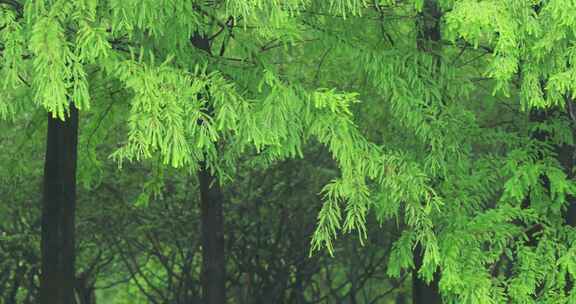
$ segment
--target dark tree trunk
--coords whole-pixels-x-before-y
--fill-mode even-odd
[[[558,160],[561,165],[564,172],[569,179],[574,179],[573,169],[575,160],[574,157],[574,145],[562,144],[564,145],[555,145],[554,149],[557,154]],[[548,119],[552,119],[557,113],[565,114],[554,109],[543,110],[539,109],[532,109],[529,115],[529,121],[536,123],[545,123]],[[570,195],[566,195],[567,208],[564,213],[564,219],[566,224],[573,227],[576,226],[576,198]],[[537,247],[538,241],[535,235],[542,230],[542,226],[538,225],[530,229],[526,232],[528,239],[527,246]],[[548,132],[541,130],[537,130],[531,134],[532,138],[538,141],[543,142],[549,141],[551,136]],[[571,98],[566,98],[567,116],[571,119],[573,124],[575,123],[572,111],[574,105]],[[574,283],[570,276],[567,276],[567,283],[564,291],[568,294],[573,287]],[[550,182],[546,176],[541,176],[541,182],[547,191],[550,192]],[[522,207],[526,208],[530,207],[530,199],[528,196],[524,201]],[[573,127],[572,126],[572,140],[575,136]],[[544,88],[546,84],[542,82],[540,87]],[[539,286],[537,290],[540,290],[544,286]]]
[[[557,151],[560,163],[562,164],[564,171],[570,179],[574,179],[574,175],[572,169],[574,166],[575,161],[574,156],[574,151],[575,147],[571,145],[564,145],[557,148]],[[576,197],[569,195],[566,196],[567,204],[567,208],[564,215],[564,219],[566,224],[572,227],[576,227]],[[574,287],[574,281],[569,274],[566,277],[566,285],[564,289],[566,295],[569,295]],[[572,129],[572,135],[574,138],[574,129]],[[571,100],[567,101],[571,103]]]
[[[64,122],[49,115],[44,175],[44,191],[42,204],[41,251],[42,257],[40,283],[40,304],[74,304],[75,258],[75,212],[76,190],[76,169],[78,126],[78,110],[71,104],[69,117]]]
[[[77,297],[77,302],[74,304],[96,304],[96,299],[94,282],[90,278],[85,276],[80,277],[76,278],[75,285],[75,289]]]
[[[572,180],[575,176],[573,170],[575,162],[575,146],[566,144],[556,148],[558,155],[559,161],[562,166],[565,173]],[[567,208],[564,215],[564,219],[566,224],[572,227],[576,227],[576,197],[570,195],[566,195],[567,204]],[[576,137],[576,119],[574,111],[576,110],[576,105],[571,97],[567,96],[565,99],[566,103],[567,116],[571,121],[571,133],[573,141]],[[574,287],[574,282],[569,274],[567,276],[567,282],[564,290],[567,296]]]
[[[423,280],[418,277],[418,271],[422,265],[423,259],[423,250],[419,244],[415,250],[414,261],[415,267],[412,274],[412,281],[413,304],[441,304],[442,302],[440,294],[438,288],[438,273],[436,273],[433,280],[428,284]]]
[[[529,113],[528,118],[530,122],[535,123],[544,123],[553,116],[545,110],[537,109],[532,109]],[[535,247],[538,245],[538,241],[537,234],[541,231],[543,227],[539,224],[528,228],[526,232],[527,240],[526,245],[533,247]],[[545,142],[549,140],[551,134],[544,130],[536,130],[530,134],[530,137],[535,140],[541,142]],[[548,191],[550,190],[550,182],[545,174],[540,176],[540,181],[544,188]],[[530,195],[528,193],[522,202],[521,207],[525,209],[530,208],[532,203]],[[539,153],[537,158],[541,159],[545,156]],[[540,87],[544,88],[546,83],[542,82]]]
[[[440,43],[441,37],[440,24],[442,13],[438,7],[436,0],[424,0],[424,4],[422,12],[419,15],[417,19],[417,46],[420,51],[427,52],[434,56],[438,65],[439,63],[441,54],[439,53],[441,50]]]
[[[202,270],[202,284],[204,304],[224,304],[226,301],[226,293],[225,284],[226,280],[225,265],[224,242],[223,203],[224,197],[216,177],[208,169],[205,164],[201,164],[200,170],[198,174],[200,186],[200,191],[202,243],[202,255],[203,259]]]
[[[222,191],[216,177],[210,172],[205,163],[201,163],[198,174],[200,186],[201,203],[202,256],[203,254],[202,277],[202,287],[204,304],[224,304],[226,301],[226,289],[225,285],[226,281],[225,264],[224,240],[223,203],[224,199]],[[196,31],[191,37],[190,41],[194,47],[211,54],[211,41],[209,37]],[[208,114],[212,115],[212,107],[208,105]],[[206,98],[210,99],[208,89]]]
[[[395,300],[395,304],[407,304],[406,297],[406,296],[404,292],[402,292],[397,295]]]
[[[441,49],[440,42],[441,38],[440,21],[442,14],[435,0],[424,0],[424,6],[422,11],[419,15],[417,21],[417,28],[418,32],[416,41],[418,49],[422,52],[428,53],[434,60],[435,66],[433,66],[435,73],[440,72],[441,58]],[[418,277],[418,271],[422,265],[423,255],[423,250],[419,244],[414,251],[414,262],[415,268],[412,273],[413,291],[413,304],[433,304],[442,303],[440,294],[438,289],[439,275],[437,271],[435,274],[434,279],[428,284]]]
[[[557,149],[558,156],[560,162],[563,167],[564,171],[570,179],[573,179],[575,176],[572,170],[575,164],[575,145],[563,145]],[[565,218],[566,224],[575,227],[576,225],[576,197],[571,196],[567,196],[568,206],[565,214]],[[566,103],[566,109],[568,113],[568,118],[572,121],[571,130],[572,140],[576,139],[576,117],[574,112],[576,111],[576,104],[571,97],[567,96],[565,99]]]

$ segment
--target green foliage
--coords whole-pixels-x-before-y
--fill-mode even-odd
[[[77,0],[30,1],[0,1],[0,116],[6,125],[18,127],[2,136],[10,148],[35,111],[66,119],[71,103],[81,110],[86,135],[80,138],[79,181],[88,189],[96,189],[103,183],[108,155],[126,171],[137,162],[152,167],[138,193],[129,196],[143,208],[165,189],[166,170],[180,169],[189,174],[205,163],[223,185],[230,184],[247,156],[253,168],[264,168],[290,158],[305,158],[308,146],[320,144],[331,156],[340,173],[319,190],[323,200],[311,246],[311,254],[326,249],[332,256],[339,233],[356,232],[362,243],[373,233],[367,224],[373,213],[382,225],[393,221],[404,229],[392,248],[387,274],[397,279],[414,268],[414,248],[421,247],[425,255],[417,276],[429,282],[439,273],[439,286],[446,303],[570,303],[576,296],[572,283],[576,278],[575,244],[568,211],[576,195],[573,162],[576,79],[576,63],[574,1],[476,0],[415,1],[313,0],[268,1],[260,0],[196,1]],[[439,20],[438,38],[432,40],[429,27]],[[20,165],[16,162],[3,169],[2,177]],[[159,265],[145,264],[146,271],[154,272]]]

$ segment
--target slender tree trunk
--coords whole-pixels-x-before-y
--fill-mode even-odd
[[[575,145],[565,145],[558,147],[556,150],[558,154],[559,161],[569,179],[573,179],[575,176],[573,169],[576,161],[575,156]],[[572,227],[576,227],[576,197],[570,195],[566,195],[567,204],[567,208],[564,215],[565,223]],[[568,113],[568,117],[571,121],[571,133],[573,141],[576,137],[576,117],[574,112],[576,109],[576,105],[571,97],[567,96],[565,97],[566,104],[566,109]],[[564,290],[566,295],[569,295],[574,286],[574,281],[569,274],[566,277],[567,282]]]
[[[86,277],[78,277],[75,282],[75,289],[78,301],[74,304],[96,304],[96,298],[94,282],[90,278]]]
[[[211,174],[205,164],[201,164],[201,168],[198,174],[200,185],[200,191],[202,243],[202,255],[203,259],[202,270],[202,284],[204,304],[224,304],[226,301],[226,291],[225,284],[226,280],[225,265],[224,242],[223,203],[224,198],[219,184],[215,176]]]
[[[70,109],[70,115],[65,122],[53,118],[49,113],[44,175],[44,191],[42,204],[41,251],[42,257],[40,283],[40,304],[74,304],[75,258],[75,215],[76,193],[76,169],[78,126],[78,110],[71,104]]]
[[[441,13],[435,0],[424,0],[424,7],[417,20],[417,47],[422,52],[428,53],[434,58],[435,70],[436,74],[440,71],[441,59],[441,51],[440,42],[441,38],[440,25]],[[414,251],[414,263],[415,267],[412,274],[413,290],[413,304],[437,304],[442,303],[441,297],[438,288],[439,274],[435,272],[434,279],[428,284],[418,277],[418,271],[422,265],[424,252],[419,244]]]
[[[202,253],[203,257],[202,272],[202,285],[204,304],[225,304],[226,300],[226,289],[225,285],[226,281],[224,243],[224,234],[223,205],[224,197],[221,189],[216,177],[211,174],[205,163],[201,163],[198,175],[200,184],[201,206]],[[210,38],[204,34],[195,32],[190,40],[193,46],[212,55]],[[212,116],[212,107],[208,105],[208,114]],[[210,98],[209,94],[205,98]]]
[[[404,292],[402,292],[397,295],[395,300],[395,304],[405,304],[407,303],[406,298],[406,296]]]
[[[537,109],[532,109],[529,113],[528,118],[530,122],[535,123],[544,123],[551,118],[551,114],[547,110]],[[542,230],[542,226],[539,224],[529,228],[526,232],[527,240],[526,245],[533,247],[536,247],[538,244],[538,238],[535,236]],[[542,130],[536,130],[530,134],[530,137],[535,140],[540,142],[544,142],[548,141],[551,135],[548,131]],[[551,190],[550,189],[550,183],[546,175],[541,175],[539,179],[540,182],[547,191]],[[526,196],[522,202],[521,206],[523,209],[530,208],[531,204],[532,204],[530,195],[526,195]],[[539,153],[537,158],[542,159],[544,156]],[[545,87],[545,83],[541,81],[541,87],[544,88]]]
[[[422,265],[423,259],[423,251],[420,245],[418,245],[415,251],[414,261],[415,267],[412,274],[412,282],[413,304],[441,304],[442,302],[440,294],[438,288],[438,273],[436,273],[433,280],[428,284],[423,280],[418,277],[418,271]]]
[[[575,158],[576,154],[574,145],[563,145],[557,149],[558,156],[560,162],[563,167],[564,171],[567,175],[571,179],[575,177],[573,170],[576,160]],[[566,108],[568,113],[568,117],[572,122],[571,129],[572,139],[575,140],[576,138],[576,118],[575,114],[576,110],[576,104],[572,98],[567,95],[565,99],[566,104]],[[566,224],[575,227],[576,225],[576,197],[571,196],[567,196],[568,206],[565,215]]]

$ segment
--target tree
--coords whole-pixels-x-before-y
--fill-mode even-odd
[[[44,190],[42,210],[42,265],[40,283],[40,303],[74,303],[75,267],[75,232],[76,178],[76,168],[78,128],[78,110],[72,105],[67,121],[63,122],[49,114],[44,181]]]
[[[251,195],[238,179],[258,180],[258,174],[292,158],[311,159],[310,147],[321,147],[334,161],[333,179],[322,188],[322,204],[308,210],[318,210],[311,261],[325,261],[324,252],[342,262],[341,252],[355,254],[360,249],[335,241],[340,232],[356,232],[361,244],[378,232],[371,221],[374,216],[394,242],[391,251],[368,249],[353,262],[365,265],[389,256],[385,284],[394,286],[412,273],[412,297],[417,304],[425,293],[447,303],[568,303],[574,299],[574,200],[576,189],[573,172],[574,120],[574,17],[565,13],[574,7],[571,1],[478,1],[474,0],[346,1],[272,1],[249,0],[205,1],[66,1],[0,1],[0,72],[3,86],[0,115],[18,127],[1,135],[10,143],[48,111],[49,115],[44,206],[64,206],[65,218],[48,224],[50,208],[45,208],[43,263],[62,260],[47,245],[62,244],[66,278],[56,282],[53,290],[71,300],[72,281],[86,273],[91,255],[82,255],[78,274],[73,269],[75,161],[78,157],[78,183],[84,189],[97,189],[116,201],[137,202],[138,213],[123,205],[122,209],[135,218],[149,216],[154,220],[128,225],[143,230],[117,235],[111,265],[132,283],[160,272],[161,277],[137,288],[151,299],[196,299],[200,291],[189,287],[173,288],[176,282],[197,276],[199,264],[176,259],[166,263],[165,257],[178,253],[195,256],[198,238],[191,236],[187,248],[178,248],[174,238],[142,247],[143,241],[164,233],[159,227],[181,221],[162,219],[164,213],[148,204],[174,202],[174,196],[196,202],[177,185],[186,180],[197,193],[202,226],[202,297],[209,303],[222,303],[237,294],[226,293],[226,287],[237,285],[239,268],[267,269],[271,272],[255,276],[252,271],[244,278],[267,287],[270,273],[279,273],[275,297],[297,302],[326,299],[358,301],[357,291],[369,275],[330,264],[320,269],[304,263],[287,270],[270,260],[238,259],[238,252],[224,253],[225,249],[253,251],[230,241],[225,224],[250,232],[250,223],[236,214],[224,216],[224,210],[240,199],[251,202],[274,197],[271,193]],[[13,292],[1,293],[7,299],[18,299],[23,281],[35,267],[0,267],[0,283]],[[31,156],[25,170],[9,182],[37,175],[38,160]],[[109,156],[124,170],[121,181],[109,182]],[[258,244],[276,235],[264,233],[243,239]],[[316,292],[306,282],[326,284],[329,295]],[[0,245],[21,252],[35,252],[6,241]],[[82,113],[82,130],[76,143],[78,111]],[[283,227],[258,219],[258,227]],[[270,214],[282,213],[284,206],[270,207]],[[269,249],[282,252],[286,246],[279,243]],[[247,217],[266,208],[253,206]],[[170,275],[168,269],[182,266],[183,270]],[[56,231],[61,237],[51,240],[49,231]],[[40,289],[43,296],[49,281],[45,279]],[[42,277],[50,276],[50,268],[43,268]],[[301,237],[310,231],[291,230]],[[1,229],[19,233],[8,224]],[[108,231],[96,224],[93,231]],[[18,261],[22,257],[0,253]],[[67,186],[56,189],[50,183]],[[152,255],[157,262],[145,262]]]
[[[442,58],[440,22],[441,22],[441,12],[436,1],[430,0],[424,1],[422,11],[417,22],[416,44],[418,49],[432,57],[432,61],[429,68],[433,71],[431,77],[442,78],[438,74],[442,72]],[[440,294],[438,289],[439,273],[435,271],[432,281],[428,282],[420,278],[418,272],[423,264],[424,253],[421,246],[417,244],[414,255],[413,286],[413,304],[428,303],[432,304],[437,303],[442,303]],[[443,99],[443,95],[438,98]]]
[[[282,45],[291,44],[300,35],[290,11],[296,13],[302,4],[298,1],[282,4],[261,4],[257,6],[241,1],[231,3],[225,8],[215,3],[193,3],[174,1],[169,3],[130,1],[102,3],[79,1],[2,1],[2,42],[4,46],[2,67],[7,91],[0,107],[3,116],[15,116],[19,114],[8,100],[17,100],[19,91],[32,91],[35,103],[43,106],[50,114],[46,169],[46,205],[65,204],[62,219],[52,223],[54,209],[45,208],[42,285],[42,295],[54,290],[54,298],[42,296],[41,302],[60,301],[64,303],[72,301],[72,284],[74,275],[73,232],[77,119],[77,110],[83,111],[100,102],[94,88],[100,86],[116,87],[133,93],[128,118],[128,141],[112,155],[118,160],[142,160],[156,157],[164,164],[179,167],[185,166],[191,171],[199,170],[204,210],[215,208],[209,222],[215,230],[206,229],[206,245],[216,236],[213,255],[206,255],[206,265],[217,265],[208,258],[212,256],[221,261],[222,236],[220,224],[211,220],[221,218],[218,205],[208,205],[208,201],[221,201],[221,195],[214,181],[224,182],[221,177],[239,155],[248,148],[263,152],[265,162],[299,155],[305,141],[313,136],[329,147],[344,172],[343,180],[331,184],[332,190],[349,197],[356,210],[362,210],[366,202],[360,190],[349,186],[362,181],[367,165],[376,166],[376,149],[363,139],[351,122],[348,108],[355,100],[355,94],[308,87],[293,79],[283,79],[282,66],[274,66],[273,61],[280,51],[258,45],[261,39],[277,40]],[[193,37],[205,37],[199,43],[215,44],[219,38],[222,46],[220,51],[247,57],[241,61],[251,66],[256,62],[250,79],[239,81],[228,74],[228,69],[220,65],[228,59],[210,56],[209,48],[199,47],[204,51],[192,51]],[[214,272],[205,271],[208,286],[219,286],[213,293],[208,287],[204,296],[216,302],[223,302],[223,268],[217,267]],[[358,13],[360,2],[334,1],[328,5],[312,4],[318,8],[341,13]],[[48,264],[56,261],[62,262],[62,279],[48,280],[52,272]],[[245,31],[240,42],[228,43],[234,38],[233,29],[236,25],[256,27]],[[372,163],[364,164],[353,157],[364,150],[374,158]],[[62,256],[50,260],[50,253],[61,252],[48,248],[50,244],[63,244]],[[349,228],[364,227],[356,217],[363,217],[364,211],[347,220]],[[65,172],[57,171],[63,168],[51,162],[53,157],[63,157]],[[274,33],[269,24],[285,24],[286,30]],[[66,183],[66,188],[56,193],[51,182]],[[260,57],[253,52],[259,48],[270,51]],[[217,145],[231,142],[223,151]],[[59,232],[54,240],[48,231]],[[57,154],[61,148],[67,155]],[[212,285],[212,274],[217,275]],[[244,85],[246,90],[237,90]]]

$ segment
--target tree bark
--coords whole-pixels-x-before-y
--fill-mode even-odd
[[[442,300],[438,288],[438,272],[436,272],[432,281],[428,284],[418,276],[418,271],[422,265],[423,259],[423,250],[419,244],[415,250],[414,261],[415,267],[412,274],[412,282],[413,304],[441,304]]]
[[[75,304],[96,304],[96,299],[95,288],[93,279],[84,275],[80,275],[82,276],[77,277],[75,281],[75,290],[77,298],[75,299],[77,300]]]
[[[399,292],[401,293],[398,293],[395,300],[395,304],[405,304],[407,303],[406,296],[404,292]]]
[[[70,114],[65,122],[54,118],[49,114],[43,185],[44,189],[42,205],[41,248],[42,259],[41,264],[40,289],[40,304],[74,304],[75,256],[75,216],[76,194],[76,172],[78,125],[78,110],[71,104]]]
[[[576,161],[575,156],[575,146],[572,145],[565,144],[556,148],[559,161],[562,166],[565,173],[569,179],[574,179],[575,175],[573,169]],[[566,224],[572,227],[576,227],[576,197],[570,195],[566,195],[567,207],[564,214],[564,219]],[[565,99],[566,104],[567,116],[571,122],[571,130],[572,140],[576,139],[576,118],[573,111],[575,107],[574,100],[567,95]],[[570,295],[571,290],[574,288],[574,281],[569,274],[566,277],[566,284],[564,291],[566,295]]]
[[[198,175],[200,186],[201,221],[202,239],[202,255],[203,259],[202,268],[202,285],[204,304],[224,304],[226,301],[226,290],[225,285],[226,279],[225,264],[224,241],[223,202],[224,199],[222,191],[216,177],[211,173],[204,163],[202,163]]]
[[[434,67],[435,73],[440,72],[441,58],[441,51],[440,42],[441,38],[440,21],[442,14],[435,0],[424,0],[424,6],[422,11],[419,15],[417,22],[417,35],[416,42],[419,51],[427,53],[434,59]],[[413,304],[438,304],[442,302],[438,287],[439,277],[438,271],[436,272],[432,281],[429,285],[418,276],[418,271],[422,265],[424,251],[418,243],[414,253],[414,263],[415,267],[412,274],[413,290]]]
[[[202,252],[203,259],[202,266],[202,287],[204,304],[225,304],[226,300],[226,289],[225,285],[226,281],[225,262],[223,208],[224,197],[221,189],[216,177],[210,171],[205,162],[201,163],[198,175],[200,185],[201,207]],[[191,44],[196,48],[211,54],[211,40],[207,35],[195,32],[190,39]],[[208,105],[208,114],[212,115],[212,107]],[[205,98],[210,98],[209,93]]]
[[[575,156],[575,145],[565,145],[557,148],[559,160],[565,172],[570,179],[574,179],[575,175],[573,169],[576,162]],[[576,197],[571,196],[567,196],[568,206],[564,217],[567,225],[574,227],[576,226]],[[567,115],[571,122],[571,129],[572,139],[576,141],[576,118],[574,115],[576,104],[572,98],[566,95],[565,101],[568,114]]]

